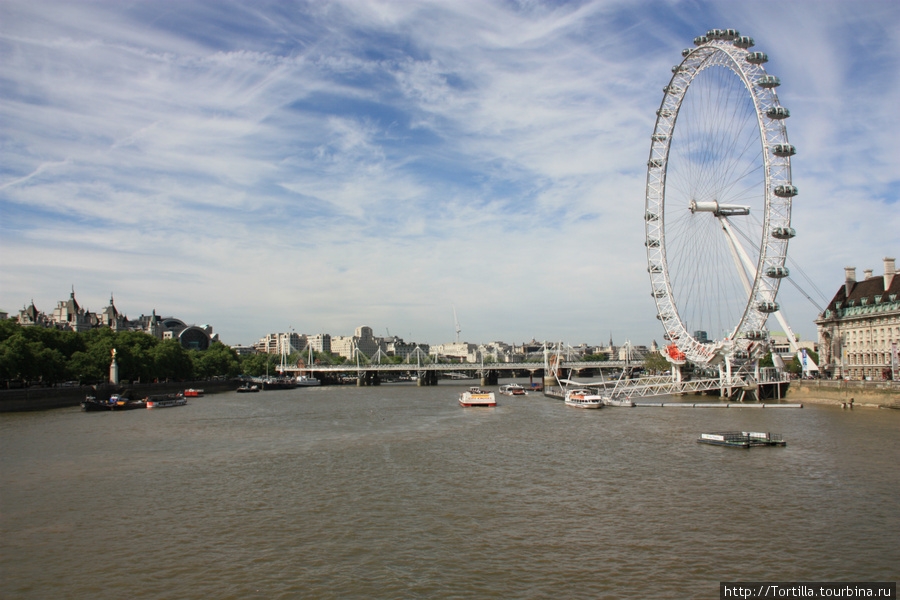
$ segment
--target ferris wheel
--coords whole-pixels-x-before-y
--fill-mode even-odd
[[[789,144],[785,124],[790,112],[780,105],[775,91],[781,80],[765,72],[766,54],[752,50],[753,40],[732,29],[716,29],[694,39],[694,48],[684,49],[682,62],[674,67],[657,115],[648,162],[645,217],[647,258],[653,298],[668,341],[666,352],[671,363],[707,365],[753,358],[768,334],[765,328],[767,318],[780,310],[775,298],[782,279],[790,274],[785,266],[788,242],[796,234],[790,223],[792,197],[798,192],[792,184],[790,160],[796,149]]]

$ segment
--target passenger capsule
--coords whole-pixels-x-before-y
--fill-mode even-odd
[[[656,114],[660,117],[666,117],[666,118],[674,116],[675,112],[673,109],[665,108],[661,108],[656,111]]]
[[[775,76],[771,75],[766,75],[757,80],[756,85],[760,87],[769,89],[774,88],[780,86],[781,83],[779,78]]]
[[[651,136],[652,141],[657,142],[663,142],[667,141],[668,137],[666,134],[655,134]]]
[[[749,353],[745,351],[741,350],[738,350],[733,352],[733,359],[744,360],[749,358]]]
[[[692,51],[693,53],[693,49],[687,48],[685,49],[683,49],[681,53],[684,58],[685,58],[691,54]]]
[[[660,241],[657,239],[651,239],[646,241],[645,242],[645,246],[649,247],[650,248],[656,248],[660,247]]]
[[[785,240],[794,238],[796,236],[796,232],[794,228],[790,227],[776,227],[772,229],[772,236],[777,239]]]
[[[655,158],[657,159],[652,159],[648,161],[647,166],[651,168],[658,168],[662,167],[663,163],[663,159]]]
[[[790,273],[788,267],[778,266],[771,266],[766,269],[765,273],[767,277],[778,279],[788,277]]]
[[[705,36],[699,36],[694,38],[693,43],[697,46],[701,46],[709,42],[709,39]]]
[[[725,33],[725,31],[721,29],[710,29],[705,36],[711,40],[715,40],[722,39]]]
[[[649,222],[658,221],[659,217],[656,213],[648,212],[645,215],[645,220]]]
[[[768,332],[765,330],[751,330],[744,333],[747,339],[754,341],[759,341],[764,340],[768,338]]]
[[[748,36],[741,36],[734,40],[734,45],[740,48],[747,49],[755,45],[753,38]]]
[[[760,312],[770,314],[776,312],[780,310],[778,303],[774,302],[763,301],[756,304],[756,309]]]
[[[663,289],[657,289],[652,292],[652,296],[655,298],[662,298],[666,296],[666,291]]]
[[[779,143],[772,146],[772,151],[776,156],[783,157],[787,157],[792,156],[796,154],[796,149],[794,145],[788,144],[783,144]]]
[[[647,268],[648,273],[660,273],[662,272],[662,268],[659,264],[655,264],[648,266],[648,270]]]
[[[746,61],[752,64],[763,64],[768,62],[768,57],[766,53],[760,52],[749,52],[746,57]]]
[[[766,112],[766,115],[770,118],[780,120],[790,117],[790,112],[787,108],[779,106],[769,108]]]
[[[791,185],[779,185],[774,187],[774,194],[779,197],[784,198],[789,198],[798,195],[798,187]]]
[[[669,93],[674,94],[679,94],[683,91],[681,87],[678,86],[668,85],[663,88],[663,92],[669,94]]]
[[[740,36],[740,32],[735,29],[723,29],[721,39],[728,41],[732,41]]]

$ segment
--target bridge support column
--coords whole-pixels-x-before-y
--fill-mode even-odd
[[[419,371],[417,379],[417,386],[433,386],[438,384],[438,372],[433,370],[428,370],[424,371]]]
[[[487,370],[482,373],[481,382],[482,386],[496,385],[498,382],[498,375],[496,371]]]

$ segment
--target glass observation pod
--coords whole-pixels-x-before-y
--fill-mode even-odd
[[[733,358],[741,360],[749,359],[749,353],[745,351],[738,350],[733,353]]]
[[[663,159],[652,159],[647,162],[648,167],[654,168],[658,168],[662,167],[663,163]]]
[[[651,273],[660,273],[662,272],[662,268],[659,264],[655,264],[648,266],[647,272]]]
[[[652,296],[656,298],[663,298],[667,295],[665,290],[659,289],[652,291]]]
[[[660,247],[660,241],[657,239],[652,239],[645,241],[645,246],[652,248],[656,248]]]
[[[701,46],[707,43],[710,39],[705,36],[698,36],[694,38],[693,43],[697,46]]]
[[[753,38],[748,36],[740,36],[734,40],[734,45],[740,48],[747,49],[755,45]]]
[[[766,301],[760,302],[756,305],[757,310],[763,313],[770,314],[779,311],[780,308],[777,302],[771,302]]]
[[[798,187],[791,185],[779,185],[774,187],[774,194],[779,197],[786,198],[792,197],[798,195]]]
[[[776,156],[783,157],[787,157],[792,156],[796,154],[796,149],[794,145],[788,144],[783,144],[779,143],[772,146],[772,151]]]
[[[778,279],[788,277],[790,273],[788,267],[778,266],[771,266],[766,269],[765,274],[769,277]]]
[[[724,34],[724,30],[720,29],[709,29],[706,35],[707,39],[714,40],[721,39]]]
[[[663,117],[667,118],[671,117],[675,115],[675,110],[668,108],[661,108],[656,111],[656,113],[659,117]]]
[[[784,119],[790,117],[790,112],[787,108],[779,106],[775,106],[770,108],[766,111],[766,115],[770,118],[779,120]]]
[[[760,52],[749,52],[746,58],[747,62],[759,65],[768,62],[768,57],[766,53]]]
[[[651,136],[652,141],[657,142],[665,142],[668,138],[669,137],[665,134],[655,134]]]
[[[752,341],[759,341],[764,340],[768,338],[768,332],[765,330],[749,330],[743,336]]]
[[[773,75],[766,75],[757,80],[756,85],[762,88],[766,88],[771,89],[780,86],[781,83],[779,78]]]
[[[796,232],[794,228],[790,227],[775,227],[772,231],[772,236],[777,239],[785,240],[794,238],[796,236]]]
[[[680,94],[683,91],[681,87],[668,85],[663,88],[663,92],[666,93]]]
[[[648,212],[645,215],[645,220],[648,221],[656,221],[660,218],[659,217],[656,213]]]

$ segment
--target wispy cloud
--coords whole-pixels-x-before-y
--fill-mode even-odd
[[[900,50],[900,10],[893,1],[829,2],[627,2],[343,1],[265,5],[240,2],[39,3],[11,0],[0,4],[0,251],[0,307],[12,312],[31,299],[47,311],[74,286],[82,303],[99,310],[113,290],[120,308],[131,316],[152,310],[215,326],[227,343],[248,343],[271,331],[347,334],[362,323],[431,344],[453,339],[450,305],[455,304],[469,341],[547,339],[598,343],[610,336],[646,344],[662,336],[648,286],[643,243],[644,165],[661,92],[683,47],[711,27],[739,27],[770,55],[769,70],[784,80],[778,95],[791,110],[790,138],[798,147],[793,176],[801,191],[794,208],[797,237],[791,254],[827,294],[840,283],[842,266],[879,267],[882,256],[895,256],[900,226],[896,106]],[[786,290],[786,311],[798,332],[813,338],[815,308]]]

